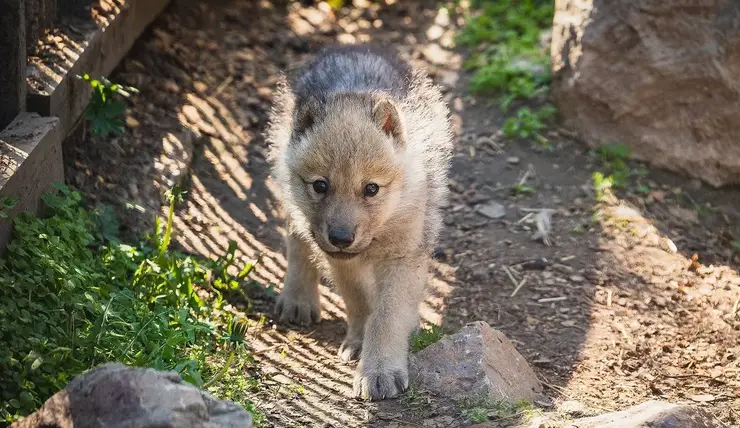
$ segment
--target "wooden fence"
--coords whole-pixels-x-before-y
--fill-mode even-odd
[[[26,68],[27,56],[33,54],[38,41],[43,37],[45,32],[56,24],[61,14],[67,15],[81,13],[85,13],[85,7],[91,4],[90,0],[0,0],[0,131],[9,124],[18,113],[25,111],[26,99]]]

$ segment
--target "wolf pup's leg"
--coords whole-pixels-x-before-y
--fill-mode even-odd
[[[417,259],[390,260],[378,269],[377,280],[378,292],[373,310],[366,323],[361,357],[354,380],[354,392],[356,396],[378,400],[393,398],[407,389],[409,381],[408,372],[408,342],[410,334],[419,325],[419,305],[423,298],[427,275],[427,260],[421,257]]]
[[[281,322],[286,322],[309,326],[312,322],[319,323],[321,316],[318,284],[319,282],[319,273],[311,258],[311,250],[307,244],[293,235],[289,235],[286,240],[288,265],[284,283],[284,289],[277,301],[275,312]]]
[[[364,328],[370,312],[367,298],[365,294],[365,288],[361,285],[351,284],[340,284],[339,291],[342,296],[345,305],[347,321],[347,333],[340,347],[338,355],[342,361],[353,361],[359,358],[361,352],[364,333]]]

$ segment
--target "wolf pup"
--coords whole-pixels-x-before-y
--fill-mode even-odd
[[[344,45],[326,49],[291,82],[281,79],[266,131],[273,177],[281,189],[283,212],[287,220],[287,270],[284,287],[274,310],[280,321],[307,325],[320,320],[319,277],[327,279],[344,299],[348,328],[338,356],[345,362],[360,358],[354,381],[354,395],[375,400],[395,397],[408,388],[408,343],[410,334],[419,326],[419,306],[424,297],[429,265],[442,221],[441,209],[447,197],[448,170],[453,147],[448,108],[427,75],[394,55],[363,45]]]

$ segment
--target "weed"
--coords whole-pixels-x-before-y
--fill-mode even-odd
[[[542,31],[551,26],[554,12],[553,1],[523,0],[500,0],[495,2],[475,1],[471,3],[477,12],[467,19],[466,26],[456,39],[459,44],[468,46],[476,50],[466,63],[466,67],[475,71],[470,83],[471,90],[475,92],[500,95],[499,104],[503,111],[507,111],[517,101],[542,99],[549,93],[550,71],[549,57],[546,47],[540,43]],[[524,106],[505,122],[504,131],[508,138],[534,139],[548,149],[547,140],[539,133],[545,126],[545,121],[554,115],[555,109],[549,104],[534,110]]]
[[[400,398],[401,402],[408,408],[419,408],[428,405],[430,401],[428,393],[417,386],[412,384],[407,390]]]
[[[486,408],[478,407],[474,407],[469,409],[465,409],[463,412],[464,417],[471,422],[476,424],[481,423],[487,422],[489,419],[488,415],[488,411]]]
[[[410,340],[410,346],[411,352],[417,352],[440,340],[444,335],[442,328],[433,324],[427,328],[423,328],[418,331],[413,333]]]
[[[633,173],[627,163],[630,155],[630,150],[627,146],[619,144],[606,144],[599,147],[597,151],[601,159],[603,165],[606,169],[611,178],[612,186],[621,189],[625,188],[629,185],[629,181]]]
[[[193,385],[230,389],[234,361],[251,362],[245,342],[246,322],[231,320],[231,315],[222,310],[222,302],[218,293],[203,293],[213,289],[213,261],[202,260],[171,250],[172,216],[178,192],[172,192],[168,221],[145,241],[135,246],[124,245],[116,239],[117,223],[109,210],[101,209],[91,212],[83,208],[81,194],[58,184],[58,193],[44,195],[43,199],[50,212],[41,219],[27,213],[19,215],[14,222],[14,235],[4,260],[0,261],[0,339],[4,345],[0,350],[0,421],[11,422],[33,411],[50,396],[65,386],[71,378],[103,362],[118,361],[125,364],[178,372]],[[242,404],[249,407],[246,397],[241,396]],[[238,375],[244,379],[244,370],[238,369]]]
[[[14,208],[17,205],[18,201],[17,199],[8,197],[0,197],[0,220],[4,220],[8,219],[8,212]]]
[[[534,186],[526,185],[527,184],[516,183],[511,189],[513,196],[522,196],[522,195],[535,193],[536,189]]]
[[[613,176],[604,176],[604,174],[600,172],[593,172],[593,187],[597,201],[601,202],[605,202],[606,196],[611,190],[613,186]]]
[[[539,133],[546,127],[545,122],[553,116],[556,111],[554,107],[548,104],[535,110],[525,107],[519,109],[514,117],[510,117],[504,122],[503,129],[504,135],[509,138],[517,138],[524,139],[533,138],[542,145],[546,147],[549,146],[547,139]]]
[[[535,407],[528,400],[510,401],[495,401],[482,394],[462,400],[459,404],[463,411],[463,416],[475,423],[483,423],[489,421],[511,421],[518,418],[531,418],[536,411]]]
[[[586,228],[582,225],[581,224],[577,224],[570,229],[571,232],[581,234],[586,232]]]
[[[125,111],[125,103],[115,98],[119,97],[128,98],[133,93],[139,92],[136,88],[125,86],[110,82],[107,78],[94,79],[87,74],[77,77],[89,83],[93,90],[91,99],[85,112],[84,118],[90,122],[92,134],[106,136],[111,134],[120,135],[123,131],[123,118]]]

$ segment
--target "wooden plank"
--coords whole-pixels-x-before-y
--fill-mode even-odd
[[[57,13],[57,0],[25,0],[26,48],[28,55],[32,55],[36,48],[38,40],[43,38],[47,30],[51,28],[56,21]]]
[[[0,0],[0,56],[2,63],[0,70],[0,129],[4,128],[21,112],[26,109],[26,44],[25,21],[25,0]]]
[[[53,76],[39,64],[29,64],[29,72],[35,76],[46,75],[45,79],[47,87],[41,90],[29,87],[28,102],[28,110],[47,116],[59,117],[60,123],[60,131],[64,137],[69,134],[81,117],[89,101],[91,90],[87,83],[75,77],[86,73],[96,78],[108,76],[120,62],[143,32],[166,7],[170,0],[129,0],[125,4],[119,14],[105,27],[98,28],[88,33],[80,51],[74,53],[79,56],[63,73],[55,72]]]
[[[34,113],[20,113],[7,128],[0,133],[0,197],[11,197],[19,202],[10,212],[9,220],[4,221],[0,220],[0,252],[4,250],[12,235],[12,218],[19,213],[24,212],[39,213],[41,195],[53,190],[54,182],[64,182],[64,172],[62,156],[62,139],[59,130],[59,119],[52,117],[41,117]]]

